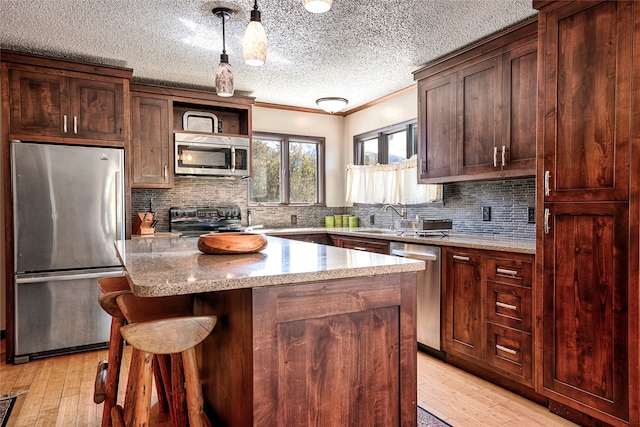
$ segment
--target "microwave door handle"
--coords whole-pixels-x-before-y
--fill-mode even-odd
[[[234,146],[232,146],[231,149],[231,157],[232,161],[231,165],[232,173],[234,173],[236,168],[236,151]]]

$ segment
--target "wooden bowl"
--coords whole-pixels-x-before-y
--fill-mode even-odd
[[[258,234],[235,232],[227,233],[212,233],[200,236],[198,240],[198,249],[207,254],[232,254],[253,253],[264,249],[267,245],[267,240],[264,235]]]

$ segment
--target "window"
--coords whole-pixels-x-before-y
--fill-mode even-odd
[[[324,138],[261,133],[254,133],[251,146],[252,158],[252,174],[249,191],[249,204],[254,205],[260,204],[269,205],[311,205],[324,204]]]
[[[354,139],[354,164],[359,165],[369,165],[395,163],[405,160],[416,154],[417,140],[417,123],[414,121],[410,121],[391,126],[385,128],[355,136]]]

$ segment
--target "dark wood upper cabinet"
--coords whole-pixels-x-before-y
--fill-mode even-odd
[[[110,145],[124,145],[128,139],[128,107],[124,104],[128,96],[128,78],[66,70],[22,63],[7,63],[9,88],[10,132],[14,138],[41,140],[48,138],[50,142],[73,142],[77,139],[106,142]],[[28,57],[3,53],[3,61],[9,61],[15,58],[29,62]],[[53,60],[48,65],[62,67]],[[87,67],[83,64],[78,66],[81,69]],[[118,71],[119,75],[128,72]]]
[[[169,128],[170,120],[170,101],[165,97],[149,95],[137,92],[132,92],[132,148],[131,152],[133,165],[132,170],[132,188],[171,188],[173,184],[173,153],[172,134]]]
[[[456,102],[455,73],[441,77],[422,81],[418,85],[419,107],[421,112],[419,116],[421,120],[418,129],[420,143],[418,147],[421,168],[421,176],[432,178],[451,176],[455,174],[457,157],[456,144],[456,121],[455,108]]]
[[[457,81],[457,109],[456,113],[457,123],[457,175],[474,175],[497,170],[502,167],[498,163],[498,151],[502,145],[501,140],[500,114],[501,92],[501,62],[499,57],[494,57],[463,69],[458,72]]]
[[[629,2],[577,2],[546,12],[544,19],[544,60],[541,77],[541,120],[544,120],[544,172],[549,186],[545,201],[572,201],[580,194],[580,200],[629,200],[629,156],[631,123],[632,57],[634,24],[632,7]]]
[[[419,139],[418,153],[420,168],[419,183],[434,183],[507,178],[535,175],[536,142],[537,58],[537,20],[531,19],[504,32],[481,41],[470,47],[435,61],[414,73],[414,77],[418,82],[418,117]]]
[[[537,303],[541,329],[542,368],[538,374],[539,391],[550,399],[552,409],[566,413],[566,407],[591,417],[591,423],[636,426],[640,424],[640,373],[638,369],[639,297],[639,274],[640,162],[637,158],[640,147],[640,3],[632,1],[533,2],[539,8],[539,69],[537,206],[540,217],[537,228]]]

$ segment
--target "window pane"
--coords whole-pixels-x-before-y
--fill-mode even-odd
[[[378,137],[363,141],[364,153],[364,165],[374,165],[378,163]]]
[[[290,203],[306,203],[313,204],[318,201],[318,148],[316,143],[289,142],[289,181]]]
[[[418,135],[417,128],[417,124],[412,124],[410,127],[410,142],[409,153],[407,153],[408,157],[410,157],[416,154],[417,154]]]
[[[407,154],[406,131],[404,130],[399,132],[388,134],[387,138],[388,142],[388,163],[392,163],[399,162],[407,159]]]
[[[252,203],[281,203],[281,179],[280,175],[281,167],[281,159],[282,141],[259,139],[254,138],[252,141],[252,176],[250,186],[250,199]]]

